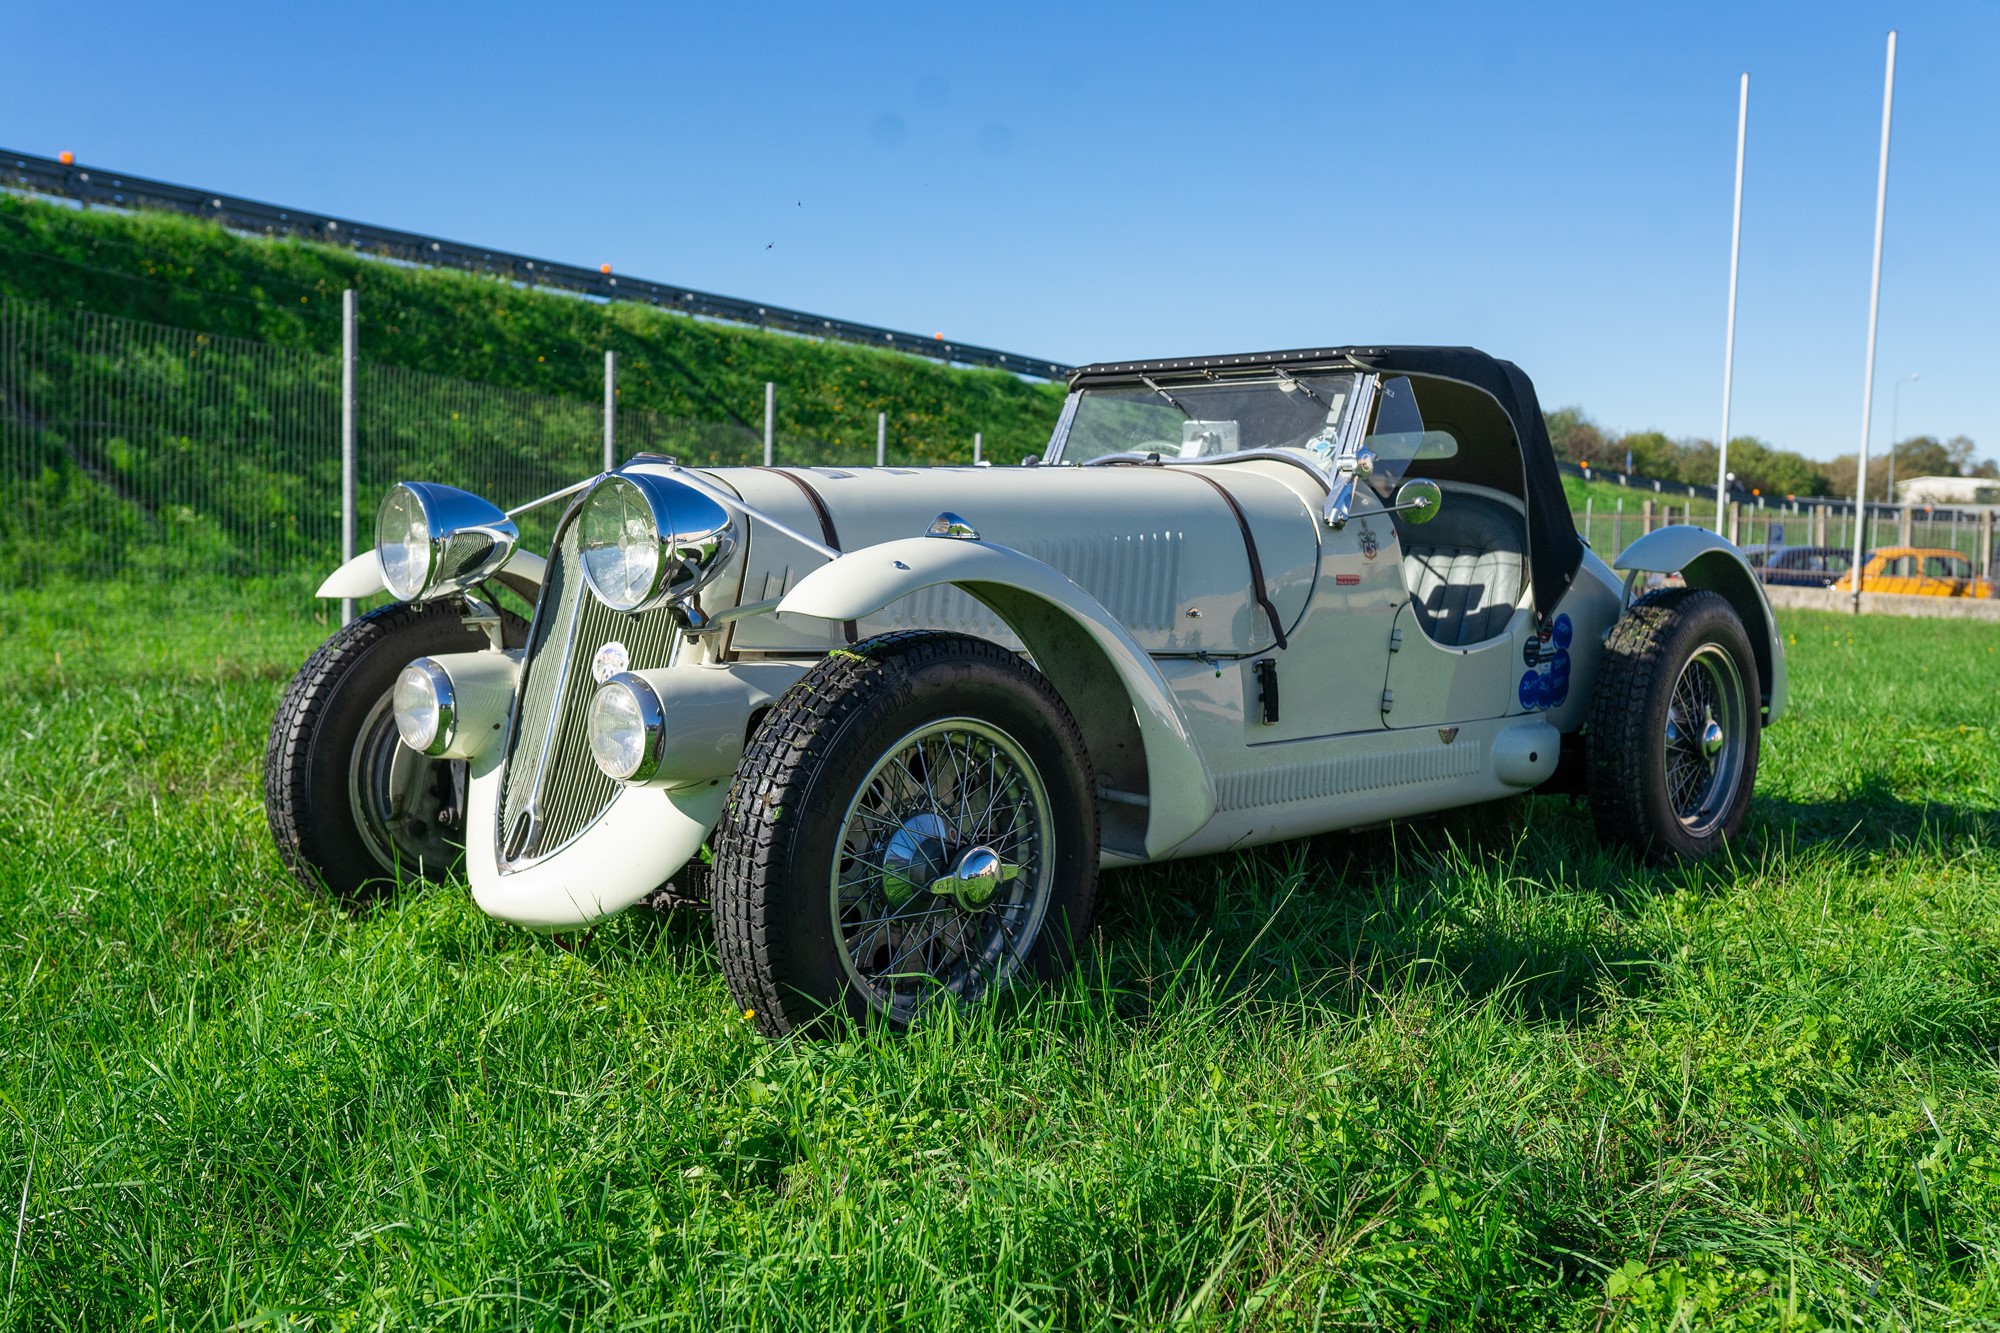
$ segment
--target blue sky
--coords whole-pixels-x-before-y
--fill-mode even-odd
[[[1877,448],[1888,431],[1893,380],[1921,373],[1901,394],[1900,433],[1968,434],[2000,455],[2000,78],[2000,4],[1984,3],[1495,6],[569,5],[175,5],[14,0],[0,9],[0,144],[267,199],[1068,361],[1378,341],[1468,343],[1521,363],[1550,405],[1580,403],[1611,428],[1713,436],[1719,417],[1737,73],[1753,74],[1734,429],[1821,458],[1852,451],[1858,439],[1884,36],[1901,31],[1878,377]]]

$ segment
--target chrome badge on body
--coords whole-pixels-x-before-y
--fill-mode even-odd
[[[629,655],[624,643],[614,640],[602,645],[594,655],[592,663],[592,676],[599,685],[607,684],[613,676],[629,669]]]

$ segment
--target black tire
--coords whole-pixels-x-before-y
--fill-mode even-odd
[[[393,891],[400,880],[437,880],[455,869],[463,855],[462,762],[422,757],[400,746],[386,703],[400,669],[418,657],[488,648],[485,632],[464,626],[458,606],[392,604],[368,613],[334,634],[304,664],[282,697],[267,743],[264,777],[266,816],[280,858],[304,888],[345,905],[360,905]],[[459,809],[458,822],[448,827],[416,813],[400,821],[393,806],[394,792],[421,792],[437,811]],[[526,622],[502,612],[503,641],[511,648],[525,643]]]
[[[737,770],[715,839],[712,893],[720,963],[737,1001],[769,1037],[872,1020],[901,1031],[940,993],[975,1002],[1019,975],[1049,981],[1066,971],[1089,931],[1097,881],[1098,827],[1093,773],[1077,725],[1049,682],[1014,654],[983,639],[914,631],[875,638],[822,659],[766,715]],[[990,897],[972,902],[936,889],[986,845],[1021,859]]]
[[[1654,864],[1703,859],[1722,849],[1739,832],[1751,798],[1761,748],[1761,685],[1756,658],[1744,625],[1731,604],[1716,592],[1676,587],[1640,597],[1612,630],[1598,673],[1587,732],[1589,798],[1599,839],[1628,846]]]

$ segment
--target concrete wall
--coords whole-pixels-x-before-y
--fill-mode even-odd
[[[1943,619],[1978,620],[2000,623],[2000,599],[1956,598],[1863,592],[1860,606],[1864,613]],[[1852,593],[1834,589],[1816,589],[1767,585],[1765,590],[1773,606],[1779,609],[1801,609],[1848,612],[1853,608]]]

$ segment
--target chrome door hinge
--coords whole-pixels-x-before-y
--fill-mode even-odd
[[[1393,690],[1385,689],[1382,694],[1381,699],[1381,711],[1386,714],[1392,711],[1393,705]]]
[[[1404,633],[1402,627],[1394,627],[1392,631],[1389,644],[1389,652],[1394,653],[1399,652],[1403,643]]]

